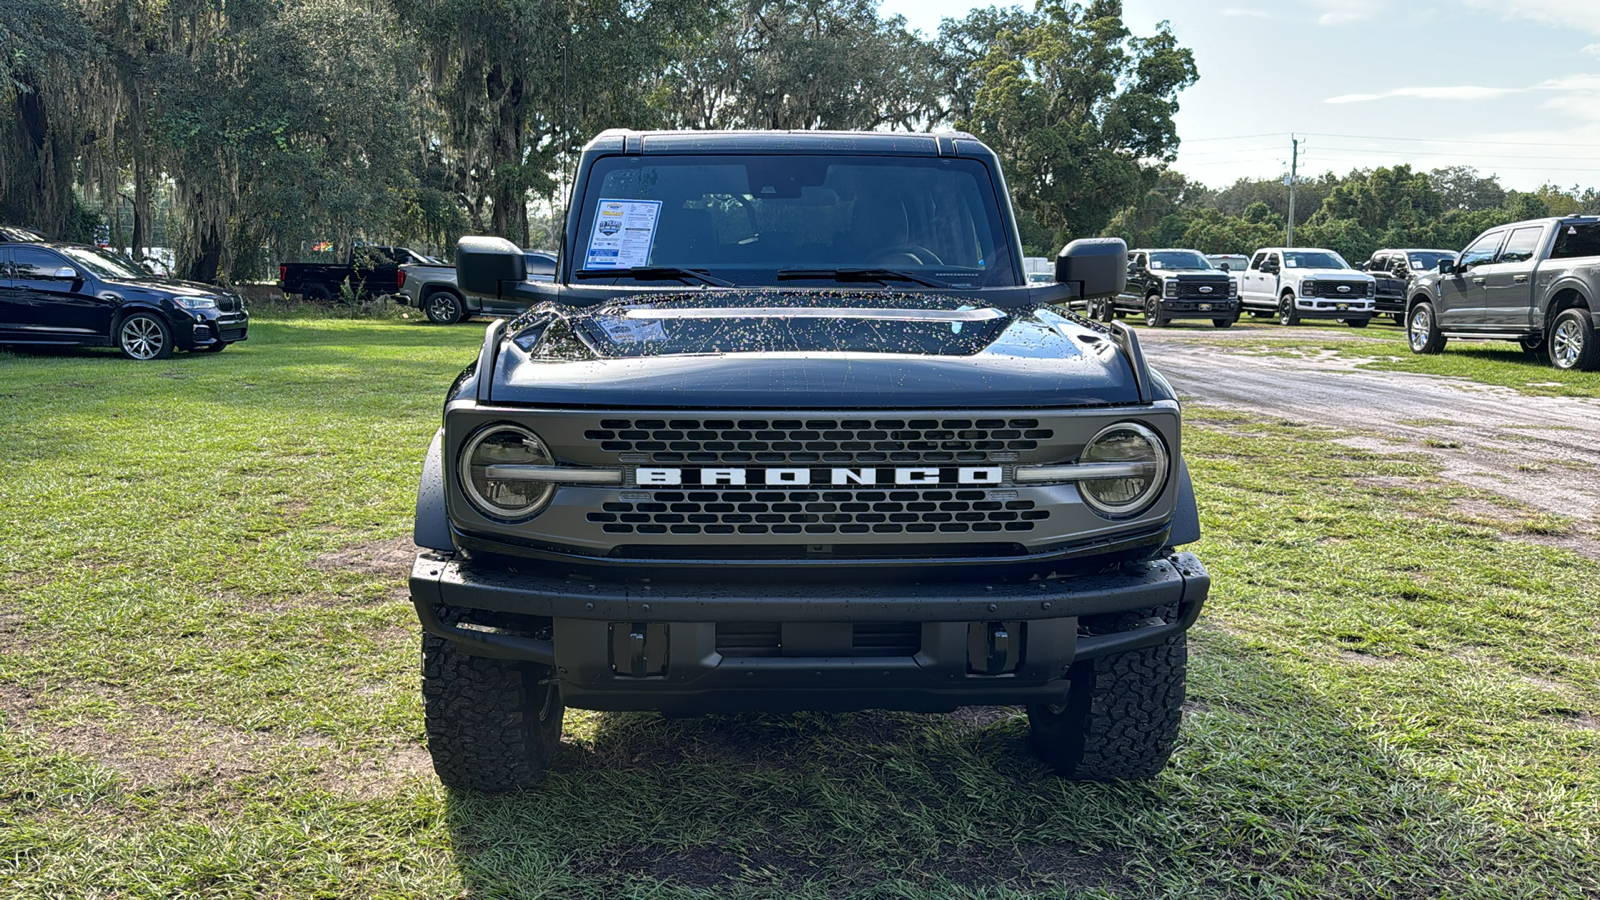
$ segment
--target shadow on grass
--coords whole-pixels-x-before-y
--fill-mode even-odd
[[[568,733],[578,738],[540,789],[514,798],[451,794],[447,808],[459,868],[471,896],[872,897],[1432,896],[1579,897],[1594,892],[1595,850],[1542,835],[1516,834],[1474,815],[1342,719],[1343,711],[1300,687],[1288,674],[1227,636],[1205,633],[1191,664],[1191,704],[1178,752],[1163,775],[1149,783],[1091,784],[1057,779],[1030,755],[1026,719],[1015,709],[971,709],[947,716],[891,713],[752,715],[673,720],[646,714],[568,713]]]

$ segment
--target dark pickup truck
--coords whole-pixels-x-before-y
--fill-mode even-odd
[[[1518,341],[1529,355],[1546,355],[1555,368],[1586,371],[1600,369],[1600,343],[1595,332],[1600,325],[1600,216],[1536,219],[1492,228],[1473,240],[1456,260],[1439,260],[1436,270],[1412,280],[1406,312],[1408,343],[1414,354],[1441,353],[1449,339]]]
[[[403,247],[365,245],[354,248],[348,263],[341,265],[309,263],[280,263],[278,286],[284,294],[315,302],[328,302],[346,296],[346,289],[361,299],[397,293],[400,286],[399,265],[416,263],[421,264],[444,265],[441,261]]]
[[[1374,314],[1392,316],[1396,324],[1404,325],[1406,304],[1411,280],[1424,273],[1434,271],[1441,261],[1454,261],[1457,255],[1454,251],[1430,249],[1381,249],[1356,268],[1373,276],[1376,282]]]
[[[1105,321],[1129,313],[1142,313],[1146,326],[1165,327],[1174,319],[1185,318],[1209,319],[1217,329],[1230,327],[1238,320],[1240,309],[1237,284],[1226,269],[1215,268],[1205,256],[1192,249],[1136,249],[1127,253],[1127,284],[1120,296],[1087,303],[1089,317]]]
[[[1171,385],[1147,365],[1132,328],[1082,318],[1068,304],[1117,295],[1126,279],[1126,248],[1120,240],[1076,241],[1055,259],[1055,283],[1029,285],[1005,182],[993,151],[966,134],[604,132],[582,151],[554,281],[529,281],[526,255],[504,239],[463,238],[456,273],[465,294],[528,303],[524,316],[491,324],[477,358],[452,383],[419,485],[411,595],[423,629],[423,694],[429,747],[438,776],[450,787],[503,792],[533,784],[553,759],[566,707],[692,714],[757,711],[884,709],[946,711],[967,705],[1026,704],[1036,751],[1065,777],[1100,780],[1151,777],[1165,765],[1178,732],[1185,690],[1186,636],[1208,594],[1209,576],[1194,555],[1176,549],[1200,538],[1195,498],[1181,452],[1181,409]]]

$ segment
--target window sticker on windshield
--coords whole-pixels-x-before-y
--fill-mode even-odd
[[[662,201],[601,199],[596,210],[593,229],[584,262],[584,269],[631,268],[648,264]]]
[[[627,344],[666,340],[667,336],[662,319],[649,320],[635,319],[619,316],[602,316],[595,320],[611,340],[619,344]]]

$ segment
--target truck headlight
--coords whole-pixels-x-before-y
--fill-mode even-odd
[[[533,517],[547,504],[554,491],[553,484],[524,480],[497,479],[489,477],[489,467],[503,465],[532,466],[553,466],[554,460],[541,439],[531,431],[516,425],[502,423],[483,428],[473,435],[464,446],[460,456],[459,481],[470,503],[481,513],[493,519],[515,521]]]
[[[1168,454],[1160,437],[1146,426],[1131,421],[1103,428],[1086,446],[1080,457],[1079,466],[1090,469],[1103,466],[1109,477],[1082,479],[1078,481],[1079,492],[1089,506],[1103,516],[1121,518],[1139,514],[1149,507],[1164,487],[1169,466]]]
[[[1167,280],[1164,285],[1164,298],[1176,298],[1179,294],[1179,283],[1175,280]]]

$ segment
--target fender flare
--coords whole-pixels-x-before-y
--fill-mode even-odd
[[[442,461],[442,426],[433,437],[425,457],[417,494],[414,530],[414,543],[420,548],[453,553],[455,549],[447,515],[444,471]]]
[[[1173,547],[1180,546],[1198,541],[1201,537],[1201,533],[1196,499],[1186,462],[1180,459],[1178,474],[1178,490],[1168,544]]]

